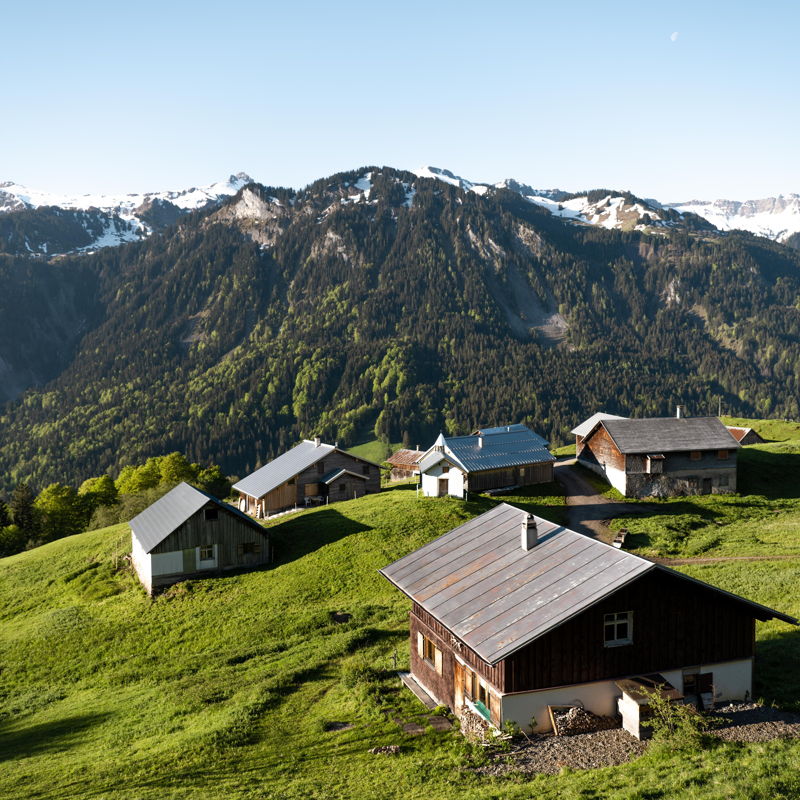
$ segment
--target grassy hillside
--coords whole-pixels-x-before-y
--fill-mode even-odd
[[[691,757],[655,753],[624,767],[526,781],[479,778],[467,769],[475,755],[457,733],[428,733],[415,739],[402,734],[394,718],[411,719],[422,707],[406,692],[398,691],[393,673],[395,652],[400,668],[407,663],[407,602],[375,571],[487,507],[493,502],[418,498],[412,488],[402,488],[289,517],[272,525],[279,560],[271,569],[178,585],[156,600],[148,599],[120,560],[130,538],[124,525],[61,540],[0,561],[0,759],[0,795],[4,798],[93,798],[139,800],[174,798],[422,798],[645,798],[792,797],[799,791],[800,744],[780,742],[745,746],[727,744]],[[798,615],[799,560],[780,562],[780,572],[757,574],[731,564],[702,575],[735,590],[742,580],[749,596]],[[759,664],[778,665],[797,635],[773,624],[759,626]],[[563,512],[563,497],[551,486],[509,499],[556,520]],[[769,665],[769,682],[758,687],[765,697],[791,701],[786,692]],[[372,756],[369,747],[401,743],[398,757]],[[336,624],[332,612],[351,613],[349,622]],[[353,724],[348,730],[328,730],[333,721]]]

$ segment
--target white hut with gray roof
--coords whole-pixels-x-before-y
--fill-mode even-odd
[[[450,496],[465,498],[468,491],[478,492],[515,486],[522,486],[553,481],[554,456],[549,452],[547,441],[522,423],[503,426],[481,428],[468,436],[445,437],[442,433],[419,461],[422,489],[425,496]]]
[[[317,439],[304,441],[235,484],[232,489],[239,492],[239,510],[259,518],[288,509],[357,498],[380,489],[380,468],[378,464],[356,456]]]
[[[139,578],[149,593],[190,577],[203,577],[231,569],[252,567],[267,563],[272,559],[269,534],[261,525],[232,506],[184,482],[177,486],[130,521],[132,536],[132,561]]]

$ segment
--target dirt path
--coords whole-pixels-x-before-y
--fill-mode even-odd
[[[575,459],[555,463],[555,478],[564,488],[566,496],[568,528],[608,543],[614,539],[608,523],[616,517],[637,514],[644,514],[651,510],[649,504],[637,503],[629,503],[611,500],[597,493],[593,486],[584,478],[574,466]]]

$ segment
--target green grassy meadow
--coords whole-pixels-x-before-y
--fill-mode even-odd
[[[725,743],[691,755],[654,750],[628,765],[585,772],[565,770],[560,776],[489,778],[475,775],[469,767],[484,757],[456,732],[405,736],[394,720],[422,720],[423,707],[399,685],[393,670],[407,666],[408,603],[376,570],[503,499],[557,521],[564,518],[564,498],[556,484],[492,500],[480,497],[470,502],[418,497],[410,484],[371,496],[281,518],[271,523],[277,563],[263,570],[178,584],[155,600],[148,599],[121,557],[128,550],[129,530],[126,524],[73,536],[0,561],[0,798],[133,800],[273,798],[277,800],[371,798],[399,800],[555,798],[794,798],[800,795],[800,742],[784,741],[747,745]],[[686,567],[686,572],[799,616],[800,556],[780,562],[734,562]],[[800,686],[785,665],[798,662],[800,636],[783,623],[758,624],[757,692],[768,701],[797,708]],[[369,747],[401,744],[398,756],[371,756]],[[336,623],[333,613],[351,613],[349,622]],[[350,729],[333,730],[330,723],[349,723]]]

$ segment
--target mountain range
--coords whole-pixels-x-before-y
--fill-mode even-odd
[[[800,253],[776,241],[739,231],[720,232],[700,217],[623,193],[538,191],[509,181],[489,188],[431,168],[418,174],[385,167],[366,167],[320,179],[299,191],[249,183],[181,210],[176,219],[129,243],[55,257],[26,251],[0,253],[0,388],[7,402],[0,413],[0,476],[6,489],[24,479],[38,488],[51,481],[76,481],[177,449],[196,461],[215,461],[231,474],[243,474],[304,437],[318,435],[346,446],[369,439],[415,444],[482,425],[527,422],[555,443],[566,440],[569,429],[596,410],[633,415],[671,414],[679,401],[695,414],[726,412],[749,416],[800,416]],[[48,213],[67,209],[42,206],[5,214],[0,219]],[[99,214],[130,213],[110,201]]]

